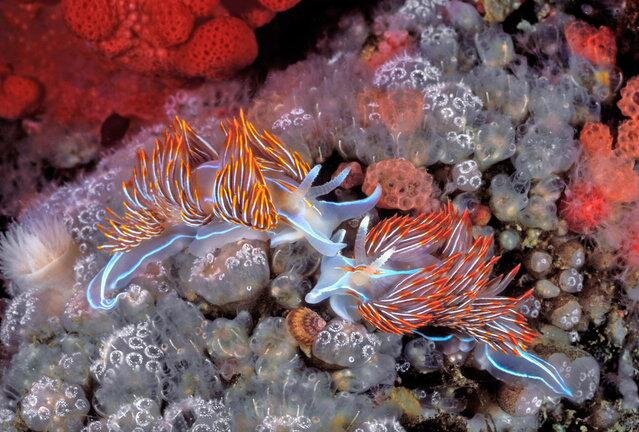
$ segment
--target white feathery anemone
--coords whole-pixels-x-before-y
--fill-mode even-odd
[[[56,287],[70,289],[74,282],[73,265],[79,253],[77,246],[61,220],[57,218],[46,219],[41,217],[36,219],[29,219],[21,223],[15,223],[10,226],[6,233],[0,235],[0,269],[5,276],[16,284],[22,292],[32,288]]]

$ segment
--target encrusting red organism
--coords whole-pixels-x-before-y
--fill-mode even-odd
[[[582,21],[575,20],[568,23],[564,28],[564,33],[569,47],[572,52],[580,56],[585,58],[595,65],[603,66],[614,65],[616,61],[617,48],[614,34],[608,27],[602,26],[597,29]]]
[[[81,37],[89,41],[96,41],[105,39],[114,32],[118,24],[118,13],[112,6],[112,2],[108,0],[61,0],[61,6],[65,19],[71,28]]]
[[[42,89],[39,83],[35,80],[28,77],[13,74],[6,76],[3,80],[0,76],[0,117],[8,119],[16,119],[32,113],[32,112],[38,108],[42,98]]]
[[[610,204],[606,199],[603,193],[596,187],[589,184],[585,183],[576,183],[567,188],[565,196],[560,205],[560,216],[567,222],[568,226],[572,231],[584,234],[590,233],[602,225],[603,221],[608,219],[612,210]]]
[[[275,12],[282,12],[291,8],[300,2],[302,0],[258,0],[260,4],[269,9]]]
[[[617,104],[623,115],[635,119],[639,119],[639,76],[635,76],[627,81],[625,86],[621,90],[621,97]]]
[[[626,120],[619,125],[617,137],[617,148],[622,156],[634,159],[639,159],[639,118],[632,118],[627,120]]]
[[[348,175],[341,185],[342,189],[351,189],[358,186],[361,186],[364,180],[364,173],[361,165],[357,162],[343,162],[339,164],[337,169],[333,175],[333,178],[338,175],[344,168],[349,168],[350,170]]]
[[[612,150],[613,139],[609,127],[603,123],[595,122],[586,122],[583,127],[580,133],[579,138],[585,153],[592,156],[597,154],[602,155],[608,155]]]

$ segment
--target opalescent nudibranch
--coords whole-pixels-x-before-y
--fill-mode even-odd
[[[491,272],[499,257],[492,256],[492,236],[480,236],[473,241],[471,224],[467,213],[459,214],[450,204],[441,210],[427,215],[412,216],[395,216],[381,221],[369,231],[367,217],[362,220],[356,239],[352,259],[341,254],[323,258],[320,277],[316,285],[306,296],[307,303],[317,303],[329,298],[333,311],[343,319],[354,320],[364,319],[383,332],[398,334],[414,333],[431,339],[418,329],[426,326],[443,327],[453,330],[454,334],[441,338],[436,338],[438,343],[454,339],[469,348],[478,343],[477,349],[484,349],[494,371],[514,377],[528,377],[543,384],[555,393],[570,395],[570,391],[563,379],[552,365],[525,351],[538,336],[528,325],[525,316],[519,312],[520,306],[531,299],[532,290],[517,298],[497,296],[512,280],[518,271],[519,265],[504,276],[491,277]],[[335,241],[341,240],[338,232]]]
[[[336,203],[318,199],[339,186],[349,173],[346,169],[324,185],[312,186],[320,170],[320,165],[311,168],[297,152],[288,150],[279,139],[267,131],[260,132],[241,114],[222,125],[226,138],[222,155],[218,156],[213,146],[201,137],[184,121],[177,119],[161,140],[157,140],[150,159],[143,150],[138,151],[131,179],[123,184],[125,196],[123,215],[119,215],[109,209],[109,219],[100,228],[109,241],[101,247],[114,253],[108,263],[92,280],[87,289],[87,298],[91,307],[108,309],[113,307],[132,278],[150,262],[162,260],[186,248],[196,255],[242,238],[270,240],[272,246],[304,238],[323,255],[335,256],[345,245],[330,238],[333,232],[343,221],[361,216],[375,205],[381,193],[379,189],[365,199]]]

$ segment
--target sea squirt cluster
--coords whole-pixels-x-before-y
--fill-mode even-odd
[[[10,360],[1,366],[0,425],[3,430],[114,432],[293,431],[395,432],[416,430],[533,431],[541,427],[633,430],[639,425],[636,365],[639,176],[635,167],[636,79],[627,80],[618,105],[624,118],[617,129],[601,112],[612,105],[620,86],[614,37],[608,27],[593,27],[568,14],[561,5],[530,1],[534,20],[516,17],[517,2],[482,2],[482,7],[456,0],[384,1],[369,18],[353,13],[305,59],[270,75],[236,116],[218,118],[205,108],[210,86],[180,91],[181,104],[166,104],[174,123],[145,128],[112,154],[105,156],[92,174],[48,193],[30,205],[0,241],[0,259],[12,299],[4,313],[0,337]]]

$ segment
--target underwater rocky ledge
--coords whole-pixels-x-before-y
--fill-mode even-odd
[[[639,429],[639,392],[637,388],[639,272],[639,87],[628,30],[639,21],[639,4],[610,2],[409,0],[382,2],[366,11],[349,11],[304,59],[269,74],[249,95],[243,77],[176,90],[162,105],[166,120],[149,123],[126,135],[121,145],[102,152],[93,169],[9,207],[21,209],[0,239],[0,268],[7,283],[1,323],[0,431],[166,432],[301,431],[360,432],[440,431],[631,431]],[[79,148],[62,146],[57,157],[67,161]],[[9,176],[30,178],[23,165]]]

